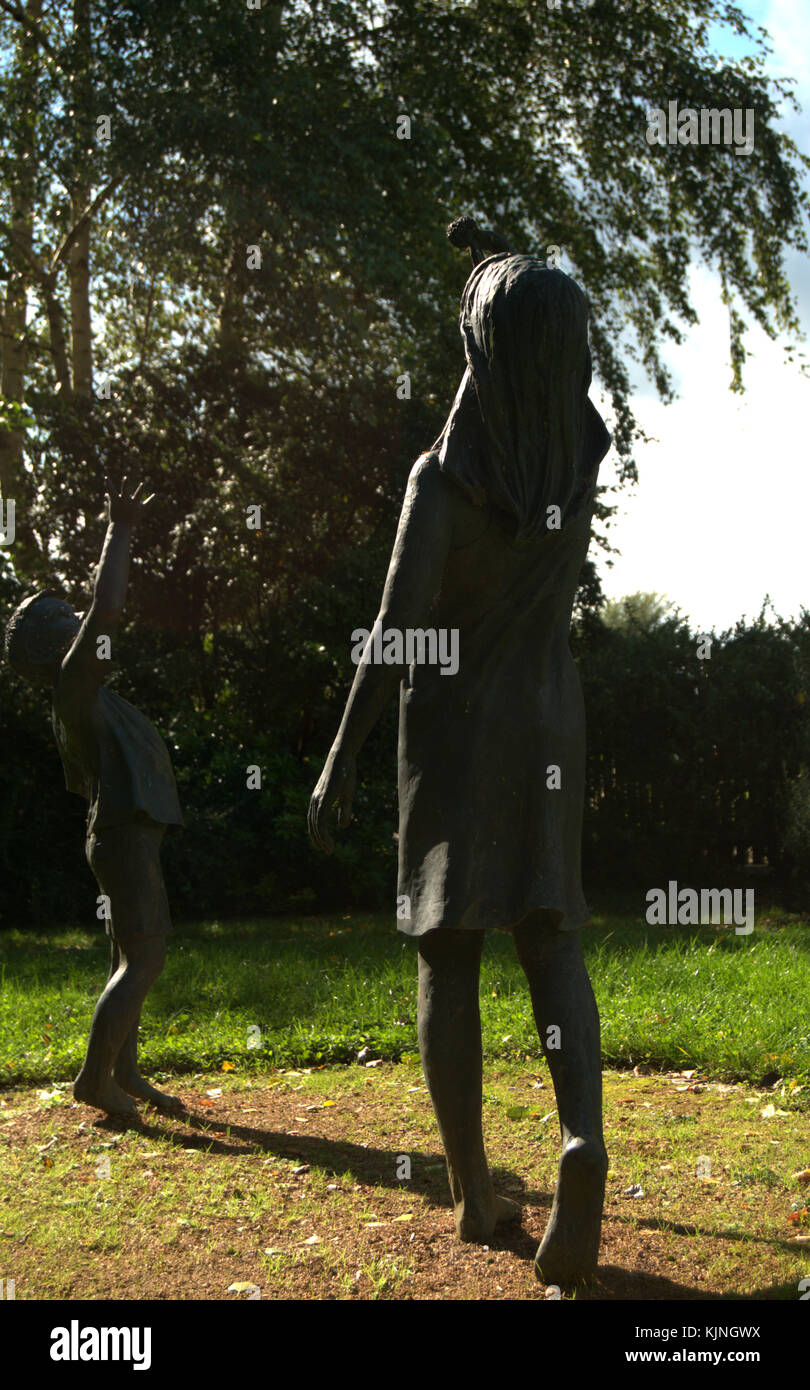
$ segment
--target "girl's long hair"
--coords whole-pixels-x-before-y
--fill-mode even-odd
[[[594,484],[596,468],[609,447],[608,431],[586,395],[592,378],[587,332],[588,304],[585,294],[570,277],[532,257],[503,253],[480,262],[470,275],[461,300],[460,326],[468,365],[445,426],[434,447],[444,471],[453,476],[471,500],[480,505],[490,504],[514,520],[516,543],[527,544],[547,533],[549,506],[559,506],[562,526],[575,514]]]

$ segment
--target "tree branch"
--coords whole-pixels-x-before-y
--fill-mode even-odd
[[[127,174],[118,174],[108,181],[80,214],[71,228],[66,234],[53,256],[51,263],[51,270],[55,270],[65,260],[76,238],[83,226],[87,222],[110,193],[125,180]]]
[[[39,278],[46,273],[43,265],[35,255],[24,243],[20,244],[19,234],[11,224],[0,218],[0,231],[6,235],[13,248],[22,254],[24,258],[29,264],[34,272],[35,277]]]
[[[0,218],[0,232],[5,233],[14,248],[21,252],[31,270],[33,278],[40,289],[48,321],[50,334],[50,346],[59,387],[63,392],[71,392],[72,384],[64,328],[64,312],[57,296],[55,271],[49,271],[29,248],[20,244],[18,234],[12,226]]]
[[[53,47],[39,24],[34,20],[18,5],[11,3],[11,0],[0,0],[0,9],[19,22],[37,41],[47,52],[53,54]]]

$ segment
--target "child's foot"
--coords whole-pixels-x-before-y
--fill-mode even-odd
[[[487,1243],[494,1233],[496,1225],[520,1219],[522,1209],[519,1203],[507,1198],[491,1193],[488,1201],[477,1203],[463,1200],[455,1206],[455,1220],[457,1236],[461,1241],[475,1243]]]
[[[135,1103],[111,1077],[98,1084],[91,1083],[80,1074],[73,1085],[73,1093],[75,1100],[99,1109],[110,1115],[119,1115],[129,1117],[137,1117],[138,1113]]]
[[[605,1184],[608,1162],[604,1146],[600,1141],[574,1138],[566,1145],[560,1161],[557,1186],[549,1222],[535,1260],[535,1273],[545,1284],[572,1285],[592,1277],[596,1272]]]
[[[178,1098],[163,1092],[154,1087],[138,1073],[130,1074],[120,1074],[116,1072],[115,1077],[124,1091],[130,1095],[148,1103],[163,1111],[172,1112],[177,1112],[185,1108],[182,1101]]]

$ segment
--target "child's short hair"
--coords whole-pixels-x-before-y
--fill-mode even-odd
[[[36,685],[50,684],[65,652],[64,634],[58,637],[52,623],[53,617],[60,612],[76,615],[71,606],[56,592],[46,590],[29,597],[17,606],[7,624],[5,636],[5,651],[7,660],[18,675]]]

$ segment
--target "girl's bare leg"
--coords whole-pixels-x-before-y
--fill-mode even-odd
[[[492,1235],[497,1222],[516,1218],[521,1212],[518,1204],[495,1195],[485,1153],[482,1129],[482,1049],[478,991],[483,932],[440,928],[419,938],[418,1033],[424,1071],[445,1151],[458,1236],[461,1240],[486,1242]]]
[[[542,911],[531,915],[513,929],[519,958],[529,983],[534,1016],[556,1093],[563,1148],[550,1220],[534,1263],[539,1277],[547,1283],[572,1284],[591,1277],[596,1271],[608,1161],[602,1132],[602,1088],[599,1015],[585,965],[578,931],[559,931],[556,913]]]

